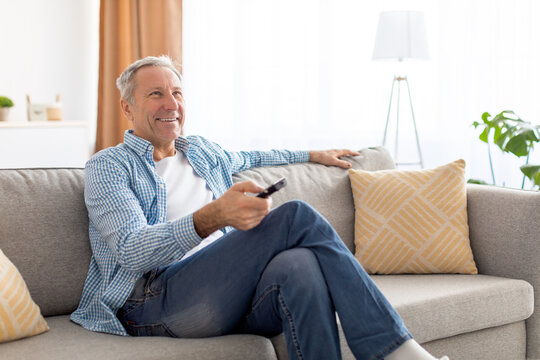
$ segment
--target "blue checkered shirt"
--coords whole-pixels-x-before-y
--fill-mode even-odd
[[[194,229],[192,214],[172,221],[166,221],[166,190],[164,181],[156,172],[151,143],[134,135],[129,129],[125,134],[123,143],[99,152],[87,162],[85,172],[85,200],[89,216],[89,234],[93,255],[78,309],[71,316],[71,320],[90,330],[120,335],[128,335],[115,314],[122,307],[134,288],[134,283],[145,273],[157,267],[171,264],[180,260],[185,253],[202,241]],[[233,185],[232,174],[254,167],[267,166],[309,161],[309,153],[304,151],[267,151],[227,152],[218,145],[198,136],[179,137],[175,143],[176,151],[183,151],[196,173],[204,179],[216,199]],[[229,228],[221,230],[227,232]]]

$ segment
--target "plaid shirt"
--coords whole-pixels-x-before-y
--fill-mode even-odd
[[[185,253],[202,241],[194,229],[192,214],[172,221],[166,221],[166,190],[164,180],[156,173],[153,158],[153,147],[149,142],[134,135],[131,129],[125,132],[124,143],[98,152],[87,162],[85,172],[85,200],[89,216],[89,234],[93,255],[78,309],[71,316],[71,320],[90,330],[120,335],[128,335],[115,314],[122,307],[134,288],[134,283],[145,273],[155,268],[179,261]],[[179,137],[175,143],[176,150],[181,151],[186,155],[196,174],[203,178],[217,199],[233,185],[232,174],[254,167],[267,166],[309,161],[309,153],[304,151],[273,151],[227,152],[216,144],[197,136]],[[224,232],[231,231],[228,227]]]

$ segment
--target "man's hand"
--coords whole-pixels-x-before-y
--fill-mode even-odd
[[[315,151],[310,151],[310,161],[319,163],[324,165],[333,166],[337,166],[346,169],[351,168],[352,165],[348,162],[339,158],[345,156],[355,156],[360,155],[359,153],[354,151],[344,149],[342,150],[337,150]]]
[[[235,184],[218,199],[210,203],[197,211],[193,215],[193,220],[196,232],[203,238],[209,235],[215,231],[226,226],[231,226],[239,230],[245,231],[256,227],[269,212],[272,204],[271,198],[264,199],[246,195],[246,193],[258,193],[265,189],[250,181]]]

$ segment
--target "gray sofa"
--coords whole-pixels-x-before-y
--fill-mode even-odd
[[[0,248],[18,268],[26,282],[33,298],[39,306],[51,330],[35,337],[0,344],[0,359],[259,359],[287,359],[283,335],[271,339],[250,335],[235,335],[202,339],[141,338],[124,337],[90,332],[71,322],[68,316],[77,306],[91,255],[87,231],[88,221],[83,196],[83,169],[18,169],[0,171]],[[540,193],[468,184],[467,193],[471,244],[480,275],[378,275],[373,278],[400,314],[416,339],[437,356],[448,354],[452,360],[497,360],[540,359],[540,305],[534,305],[534,298],[539,299],[540,279]],[[347,171],[315,164],[298,164],[278,167],[254,169],[235,175],[235,181],[252,179],[264,185],[281,176],[287,176],[289,185],[273,196],[275,206],[289,199],[302,199],[313,205],[331,222],[349,248],[353,250],[354,208]],[[352,159],[355,168],[374,170],[394,168],[393,162],[387,151],[381,147],[361,150],[361,155]],[[343,359],[354,359],[343,340]]]

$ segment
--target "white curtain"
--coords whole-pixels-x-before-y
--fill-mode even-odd
[[[506,109],[515,110],[524,120],[540,123],[539,95],[540,65],[540,3],[535,0],[423,0],[419,1],[291,0],[184,0],[183,63],[187,109],[186,133],[203,135],[232,150],[282,148],[294,149],[347,148],[357,149],[381,144],[388,109],[392,79],[397,74],[408,76],[425,167],[434,167],[461,157],[467,161],[467,176],[491,181],[486,146],[477,139],[479,132],[470,126],[485,111],[495,114]],[[430,60],[401,62],[371,60],[379,13],[388,10],[419,10],[424,12],[428,36]],[[402,91],[399,156],[401,161],[414,161],[417,156],[406,92]],[[512,159],[511,155],[498,156],[498,149],[493,149],[497,182],[512,186],[521,186],[521,176],[518,167],[525,159]],[[540,163],[540,150],[536,150],[530,161]]]

